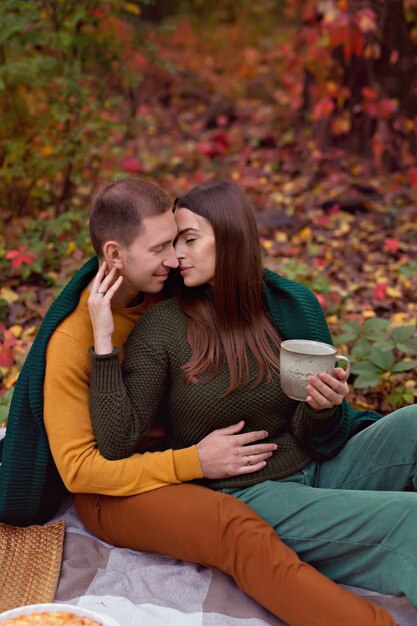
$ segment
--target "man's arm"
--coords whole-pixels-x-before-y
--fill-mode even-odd
[[[44,393],[44,421],[53,457],[65,485],[72,493],[94,493],[117,496],[138,494],[164,486],[201,478],[219,478],[256,471],[265,466],[265,459],[272,455],[273,444],[254,443],[268,436],[265,432],[237,434],[243,426],[243,422],[233,427],[218,430],[204,438],[198,445],[181,450],[135,454],[128,458],[116,461],[108,461],[98,451],[92,428],[88,407],[89,372],[88,354],[69,336],[56,330],[48,345]],[[255,462],[250,467],[244,466],[244,458],[251,454]]]
[[[47,353],[47,363],[44,388],[44,422],[52,454],[62,479],[69,491],[75,492],[98,493],[108,495],[131,495],[151,490],[165,485],[178,483],[203,477],[196,446],[176,451],[170,450],[159,452],[136,454],[127,459],[119,461],[107,461],[98,451],[91,424],[88,407],[89,371],[87,357],[73,339],[57,330],[49,342]]]

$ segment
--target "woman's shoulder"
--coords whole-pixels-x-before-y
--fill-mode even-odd
[[[178,303],[176,299],[172,298],[167,298],[156,303],[149,307],[142,315],[142,319],[148,319],[159,318],[163,316],[178,316],[183,314]]]
[[[173,329],[184,323],[185,317],[176,300],[172,299],[166,299],[154,304],[142,314],[135,327],[133,332],[142,333],[146,330],[147,336],[156,336],[164,337],[165,335],[172,337]]]

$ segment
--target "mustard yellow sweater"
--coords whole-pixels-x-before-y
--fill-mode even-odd
[[[44,423],[53,457],[63,482],[69,491],[75,493],[94,493],[116,496],[127,496],[149,491],[159,487],[202,478],[202,473],[196,446],[178,450],[137,453],[128,458],[109,462],[98,451],[93,433],[88,406],[88,397],[90,374],[90,366],[88,350],[94,341],[87,303],[89,293],[86,289],[82,294],[78,306],[58,327],[49,341],[47,352],[47,362],[44,386]],[[114,307],[115,333],[113,338],[116,345],[123,345],[141,314],[153,303],[149,297],[143,304],[127,309]]]

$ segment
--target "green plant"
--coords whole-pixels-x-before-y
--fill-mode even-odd
[[[8,415],[10,409],[10,405],[13,393],[13,389],[8,389],[3,396],[0,396],[0,428],[6,423]]]
[[[398,271],[399,271],[399,273],[405,276],[417,276],[417,261],[412,260],[414,261],[411,261],[407,264],[400,267]]]
[[[389,320],[378,318],[369,318],[362,324],[355,321],[344,322],[341,327],[343,332],[334,339],[336,345],[348,345],[352,366],[352,373],[356,376],[353,382],[353,386],[358,389],[372,388],[390,381],[398,381],[398,377],[417,368],[417,360],[410,357],[417,356],[417,330],[415,325],[392,327]],[[403,400],[412,401],[414,396],[408,389],[399,387],[391,393],[395,403],[401,404]]]
[[[317,270],[313,269],[307,264],[295,259],[287,259],[280,266],[280,273],[288,279],[303,283],[316,293],[322,294],[326,294],[330,292],[330,281],[326,276],[317,274]]]
[[[122,18],[125,11],[138,3],[127,3],[120,0],[86,0],[79,2],[68,0],[2,0],[0,8],[0,112],[2,119],[0,130],[0,199],[7,218],[36,208],[53,205],[56,213],[66,211],[81,186],[84,190],[83,196],[88,195],[97,178],[105,148],[108,156],[112,148],[106,144],[111,130],[121,121],[116,106],[120,103],[120,67],[125,71],[127,47],[131,44]],[[132,69],[131,73],[138,75],[138,71]]]
[[[415,381],[407,381],[406,385],[399,385],[395,387],[391,394],[389,394],[388,399],[391,405],[394,409],[406,405],[414,403],[414,400],[417,396],[417,390],[415,385]],[[413,383],[410,385],[407,383]]]

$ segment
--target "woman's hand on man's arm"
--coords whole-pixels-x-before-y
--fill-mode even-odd
[[[244,425],[243,420],[238,423],[224,428],[218,429],[208,435],[197,444],[197,449],[204,478],[211,479],[219,479],[251,473],[261,470],[267,465],[266,460],[272,456],[273,452],[277,449],[277,445],[272,443],[257,443],[268,436],[268,432],[264,431],[259,431],[240,433]]]

